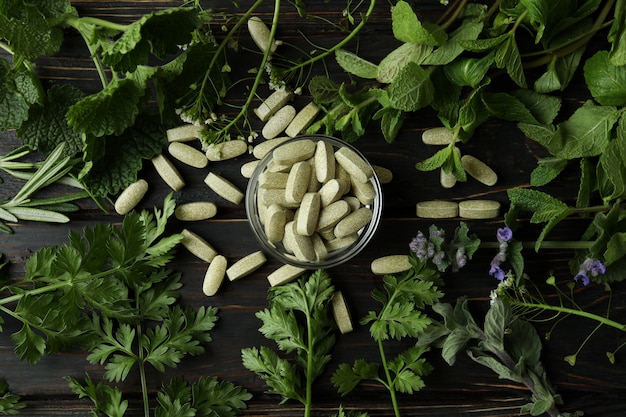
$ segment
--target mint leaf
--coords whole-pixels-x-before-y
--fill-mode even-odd
[[[465,58],[457,60],[444,67],[444,71],[447,77],[456,84],[460,86],[464,86],[477,87],[482,81],[491,67],[493,60],[493,54],[488,54],[481,58]]]
[[[405,42],[410,42],[416,44],[424,44],[432,46],[437,46],[439,42],[434,35],[423,26],[409,4],[402,0],[393,7],[392,16],[392,28],[395,39]]]
[[[417,64],[410,62],[404,67],[389,86],[388,91],[391,106],[399,110],[410,112],[417,110],[426,106],[433,100],[435,91],[429,76],[429,72],[425,70]]]
[[[416,44],[408,42],[405,42],[391,52],[381,60],[378,66],[377,80],[382,83],[391,83],[404,67],[410,62],[421,65],[432,51],[432,46],[421,44]]]
[[[530,184],[537,187],[545,185],[553,180],[564,170],[568,163],[568,160],[557,158],[543,158],[538,160],[536,168],[532,172],[530,178]]]
[[[339,88],[332,80],[327,77],[323,76],[315,76],[310,80],[308,88],[311,94],[316,102],[324,104],[331,103],[339,98]]]
[[[81,91],[69,84],[53,85],[47,92],[48,96],[43,104],[36,104],[31,107],[28,118],[17,131],[18,135],[26,144],[43,153],[50,153],[61,143],[65,143],[64,154],[72,156],[81,152],[83,148],[83,142],[81,136],[68,125],[66,118],[66,114],[69,108],[85,96]]]
[[[431,171],[441,167],[451,158],[453,153],[454,153],[454,149],[450,147],[446,147],[439,150],[434,154],[428,158],[415,164],[415,168],[420,171]]]
[[[68,123],[80,134],[89,134],[99,137],[107,135],[119,135],[134,123],[135,119],[139,112],[139,103],[145,93],[135,82],[129,79],[115,80],[98,93],[88,96],[71,106],[67,114]]]
[[[613,65],[618,66],[626,65],[626,7],[622,2],[617,2],[614,11],[614,19],[609,32],[607,39],[611,42],[611,46],[609,54],[609,59]]]
[[[484,25],[480,20],[467,19],[462,22],[461,26],[454,31],[443,45],[440,46],[435,50],[425,59],[424,64],[429,65],[446,65],[452,62],[465,51],[461,42],[477,39],[483,29]]]
[[[546,94],[542,94],[528,89],[518,89],[511,92],[531,113],[533,117],[537,120],[539,124],[546,125],[552,124],[560,110],[562,101],[560,97],[551,96]]]
[[[599,51],[586,61],[584,68],[584,75],[586,83],[595,100],[599,103],[606,106],[621,106],[626,105],[626,66],[616,66],[611,63],[608,51]]]
[[[494,56],[496,65],[499,68],[505,68],[510,77],[519,87],[526,88],[526,81],[519,50],[513,33],[510,33],[497,48]]]
[[[512,188],[506,191],[510,201],[520,209],[532,212],[531,223],[537,223],[546,222],[557,216],[561,213],[569,210],[569,207],[561,201],[543,192],[531,189],[517,188]]]
[[[553,155],[565,159],[571,159],[598,155],[603,152],[611,137],[611,131],[620,116],[620,112],[613,107],[595,105],[591,101],[587,101],[582,107],[578,108],[570,118],[558,125],[554,140],[561,144],[561,148]]]
[[[339,65],[347,72],[353,75],[366,79],[376,79],[378,71],[378,66],[362,58],[356,54],[350,52],[339,48],[335,53],[335,57]]]
[[[537,122],[533,115],[525,105],[513,95],[499,92],[501,93],[486,93],[482,95],[482,99],[485,106],[489,113],[501,119],[511,121],[529,123],[537,123]]]

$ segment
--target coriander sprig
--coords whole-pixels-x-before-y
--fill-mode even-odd
[[[304,405],[304,416],[310,416],[313,408],[313,383],[322,373],[330,358],[330,351],[335,342],[335,325],[330,312],[330,304],[334,291],[329,275],[324,270],[318,270],[295,282],[271,288],[268,293],[269,307],[255,314],[264,323],[259,330],[267,338],[275,341],[280,351],[293,356],[293,361],[280,357],[278,353],[266,346],[247,348],[242,349],[242,360],[245,367],[254,372],[271,388],[269,392],[283,396],[283,401],[296,400]]]
[[[353,365],[341,364],[333,375],[331,380],[341,395],[349,394],[360,382],[371,380],[381,384],[389,393],[395,417],[400,417],[400,409],[396,393],[413,393],[422,389],[425,385],[423,378],[431,372],[432,367],[423,357],[429,348],[415,346],[408,349],[391,358],[387,352],[384,342],[392,339],[397,340],[408,338],[419,339],[432,322],[423,311],[425,307],[435,304],[443,295],[435,285],[433,280],[438,276],[438,272],[423,262],[412,256],[411,260],[412,268],[407,272],[399,276],[389,275],[383,276],[383,289],[374,289],[371,296],[382,305],[380,311],[371,311],[361,319],[361,324],[370,326],[370,334],[376,343],[380,358],[380,363],[370,362],[360,359],[355,361]]]

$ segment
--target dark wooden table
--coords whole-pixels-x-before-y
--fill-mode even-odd
[[[408,253],[408,243],[418,230],[427,230],[432,221],[416,218],[415,205],[418,201],[437,198],[459,201],[477,196],[498,200],[507,205],[506,189],[529,185],[529,176],[539,156],[546,155],[542,148],[524,137],[514,125],[493,119],[481,126],[463,151],[484,160],[500,175],[498,184],[490,188],[471,180],[447,191],[439,186],[438,174],[418,172],[413,165],[433,152],[419,139],[423,130],[440,124],[431,109],[412,114],[394,143],[386,144],[375,124],[356,145],[373,163],[392,169],[395,179],[384,187],[384,214],[374,240],[349,263],[328,270],[335,286],[345,294],[355,322],[376,306],[369,293],[381,280],[370,272],[370,262],[379,256]],[[203,296],[201,287],[207,264],[180,248],[172,267],[183,274],[182,304],[194,307],[211,306],[219,308],[219,320],[205,354],[182,362],[178,368],[149,378],[151,391],[173,375],[185,375],[190,381],[210,374],[246,387],[254,396],[244,414],[259,416],[294,416],[302,414],[301,406],[264,393],[267,386],[241,364],[241,348],[273,344],[257,331],[261,323],[253,314],[267,306],[268,274],[281,264],[271,259],[255,273],[237,282],[226,282],[215,297]],[[602,328],[579,355],[576,367],[569,366],[562,357],[572,353],[595,324],[570,318],[560,325],[544,345],[543,357],[549,376],[565,400],[564,411],[583,410],[587,416],[622,416],[626,411],[626,377],[623,354],[619,354],[615,366],[605,360],[605,351],[615,349],[624,339],[624,333]],[[436,369],[426,380],[426,388],[416,394],[399,396],[403,415],[428,415],[515,416],[528,400],[528,390],[504,380],[462,355],[453,368],[445,364],[436,350],[427,357]],[[8,380],[12,392],[22,396],[28,406],[21,414],[31,416],[85,416],[92,405],[73,394],[62,377],[69,376],[80,378],[88,371],[97,378],[103,371],[85,361],[85,353],[77,349],[46,357],[34,367],[19,361],[14,353],[10,334],[16,325],[9,321],[0,337],[0,375]],[[173,218],[172,231],[186,227],[205,237],[230,263],[260,248],[250,230],[243,205],[233,205],[213,194],[201,180],[212,169],[244,189],[247,180],[239,174],[240,165],[254,158],[250,154],[200,170],[177,164],[188,185],[174,195],[178,203],[208,199],[219,206],[216,218],[187,225]],[[364,386],[341,398],[330,383],[330,376],[339,363],[352,363],[356,358],[377,359],[378,352],[365,326],[357,326],[353,332],[339,336],[327,371],[315,385],[315,415],[331,415],[341,403],[348,409],[368,411],[373,417],[393,414],[386,393],[377,386]],[[10,273],[16,278],[23,276],[26,257],[42,247],[67,242],[67,232],[102,222],[119,223],[122,216],[104,213],[89,200],[80,202],[81,211],[71,214],[71,222],[60,226],[20,221],[13,235],[0,235],[0,250],[11,264]],[[481,250],[465,270],[444,275],[446,300],[452,302],[459,296],[468,296],[472,310],[479,314],[488,308],[489,293],[496,283],[487,273],[492,250]],[[68,79],[87,92],[98,82],[95,71],[89,66],[79,41],[68,34],[69,41],[56,56],[39,60],[37,70],[46,84]],[[171,1],[90,1],[73,2],[81,14],[127,22],[148,11],[179,4]],[[387,2],[379,2],[373,17],[361,35],[361,50],[375,62],[395,45],[390,28],[390,10]],[[526,251],[527,273],[543,281],[551,271],[562,278],[569,274],[566,262],[571,253],[566,251],[546,251],[539,254]],[[282,17],[281,35],[288,37],[298,27],[314,42],[331,43],[336,34],[331,30],[288,13]],[[147,163],[141,174],[152,186],[139,208],[159,206],[170,190]],[[592,286],[578,291],[583,306],[602,312],[607,297],[602,287]],[[572,203],[576,192],[575,169],[547,190]],[[589,96],[580,74],[564,95],[564,107],[575,108]],[[488,241],[504,221],[501,217],[491,220],[467,220],[471,230]],[[625,321],[626,292],[623,285],[614,285],[613,319]],[[425,20],[434,19],[444,10],[437,0],[412,2]],[[558,226],[552,236],[558,238],[577,237],[585,223],[575,219]],[[130,376],[123,386],[133,412],[140,410],[138,378]],[[335,2],[308,1],[311,10],[324,8],[327,19],[339,20],[343,5]],[[0,152],[6,153],[20,144],[12,131],[0,135]],[[0,194],[3,199],[13,195],[21,183],[4,176]],[[437,221],[442,228],[452,231],[460,219]],[[246,53],[235,54],[231,65],[246,65]],[[521,237],[535,238],[538,229],[528,226]],[[229,1],[216,2],[215,9],[234,10]],[[260,17],[269,18],[272,4],[261,7]],[[309,99],[305,96],[296,98],[296,105],[303,105]],[[346,77],[334,66],[330,67],[340,80]],[[550,324],[538,325],[540,335]],[[259,94],[267,95],[270,91],[262,87]]]

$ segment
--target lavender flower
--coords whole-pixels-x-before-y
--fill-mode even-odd
[[[513,234],[512,230],[508,226],[503,228],[499,228],[496,233],[496,237],[499,243],[499,250],[492,260],[490,266],[489,275],[501,281],[505,278],[506,274],[500,265],[506,261],[507,255],[508,243],[512,238]]]

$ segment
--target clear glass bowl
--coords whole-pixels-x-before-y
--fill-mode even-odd
[[[329,268],[346,262],[351,259],[364,249],[376,232],[382,214],[383,204],[383,196],[381,186],[377,176],[373,175],[370,179],[376,194],[371,204],[361,206],[368,207],[372,210],[372,219],[358,231],[358,237],[353,243],[336,250],[328,251],[328,255],[323,259],[312,261],[305,261],[299,260],[292,254],[286,250],[282,242],[271,243],[267,236],[259,214],[259,199],[257,198],[259,190],[259,178],[273,160],[273,154],[270,150],[260,161],[250,178],[246,189],[245,200],[246,213],[253,232],[265,253],[286,264],[308,269]],[[315,142],[324,141],[330,144],[335,151],[341,147],[347,147],[353,151],[369,164],[363,154],[350,144],[336,138],[322,135],[302,135],[280,143],[277,147],[296,141],[309,139]]]

